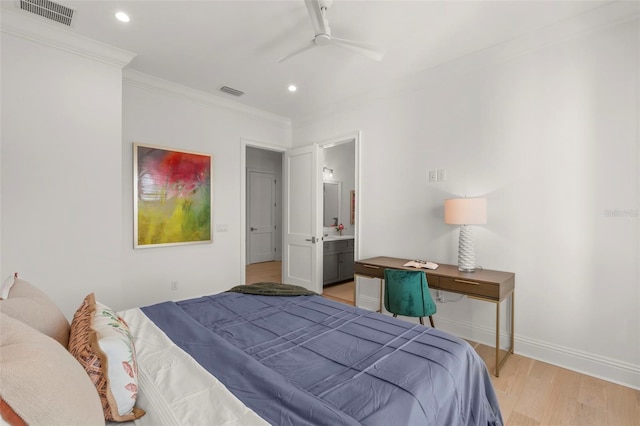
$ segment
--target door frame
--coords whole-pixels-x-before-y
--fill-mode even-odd
[[[246,284],[246,266],[247,256],[246,252],[247,248],[246,237],[247,218],[246,211],[247,207],[246,202],[247,167],[246,162],[246,153],[247,147],[251,147],[270,151],[279,152],[284,159],[284,153],[290,148],[261,142],[245,138],[241,138],[240,142],[240,207],[241,211],[240,220],[240,283]],[[279,178],[283,182],[284,167]],[[282,205],[282,193],[281,198],[276,200]],[[282,232],[281,228],[278,232]]]

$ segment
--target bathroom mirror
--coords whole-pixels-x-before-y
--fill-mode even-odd
[[[341,190],[341,182],[323,182],[323,226],[326,227],[336,226],[341,223],[339,214],[340,210]]]

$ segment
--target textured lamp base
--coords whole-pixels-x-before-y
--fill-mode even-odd
[[[468,226],[464,225],[460,227],[458,254],[458,270],[464,272],[474,272],[476,267],[475,260],[475,251],[473,241],[473,230]]]

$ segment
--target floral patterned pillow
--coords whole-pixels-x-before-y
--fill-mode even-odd
[[[80,362],[96,387],[102,404],[105,420],[118,421],[129,421],[140,417],[146,413],[135,406],[137,395],[137,365],[132,338],[127,324],[110,308],[100,303],[96,302],[94,294],[89,294],[75,314],[71,326],[71,332],[69,344],[69,350]]]

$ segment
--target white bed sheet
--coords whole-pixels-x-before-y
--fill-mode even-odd
[[[136,406],[145,410],[146,414],[135,422],[135,426],[182,425],[268,425],[268,423],[238,399],[219,381],[202,367],[189,355],[176,345],[137,308],[119,312],[120,316],[126,321],[133,335],[138,364],[138,397]]]

